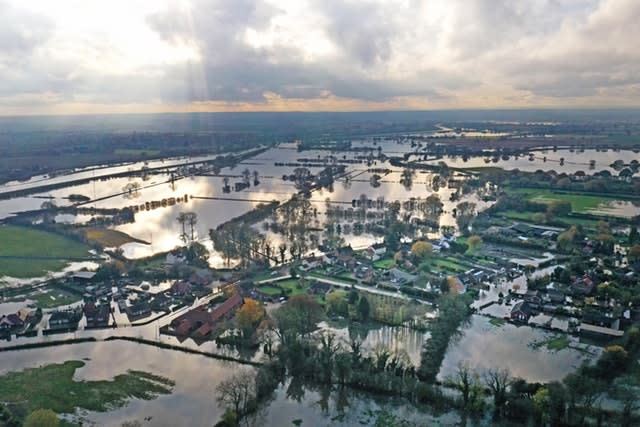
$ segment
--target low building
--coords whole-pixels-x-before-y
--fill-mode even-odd
[[[192,286],[189,282],[185,281],[176,281],[171,287],[169,291],[172,296],[177,297],[183,297],[189,295],[191,295],[192,291]]]
[[[8,331],[22,328],[25,324],[25,320],[22,319],[18,313],[13,313],[8,315],[4,315],[0,317],[0,329]]]
[[[624,331],[612,328],[604,327],[590,324],[582,322],[579,326],[579,332],[581,335],[596,338],[619,338],[624,335]]]
[[[524,323],[528,323],[529,320],[533,314],[533,309],[529,303],[525,301],[520,301],[514,305],[511,311],[510,316],[511,320],[518,322]]]
[[[327,294],[326,293],[331,289],[331,285],[323,282],[315,281],[315,282],[311,284],[309,288],[309,292],[314,295],[318,295],[322,296]]]
[[[387,249],[383,244],[375,244],[368,247],[364,252],[364,256],[371,261],[375,262],[385,256]]]
[[[49,319],[49,328],[59,328],[72,327],[76,325],[82,315],[72,311],[59,311],[52,314]]]
[[[101,304],[97,306],[93,303],[89,303],[84,306],[83,311],[86,319],[87,325],[90,327],[107,326],[109,322],[109,318],[111,313],[109,305],[105,304]]]
[[[523,296],[523,300],[530,304],[531,306],[535,307],[539,307],[542,303],[542,298],[540,292],[536,290],[527,290]]]
[[[129,307],[127,310],[127,314],[130,320],[142,318],[147,316],[151,314],[151,308],[149,303],[145,301],[140,301],[142,302],[137,302]]]
[[[199,337],[210,334],[217,324],[224,320],[230,319],[243,304],[244,302],[240,294],[236,292],[229,298],[221,304],[212,310],[205,307],[198,307],[173,320],[171,324],[175,334],[179,336],[188,336],[198,331]],[[203,328],[204,324],[209,327]]]
[[[92,281],[94,278],[96,274],[95,272],[87,271],[79,271],[72,274],[71,278],[72,282],[76,283],[77,284],[86,284]]]

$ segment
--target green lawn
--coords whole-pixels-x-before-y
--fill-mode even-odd
[[[0,401],[16,407],[16,413],[21,413],[25,416],[34,410],[42,408],[51,409],[58,414],[75,412],[76,408],[92,411],[105,412],[122,406],[130,399],[153,399],[160,395],[172,393],[174,382],[165,378],[139,371],[129,371],[120,375],[109,381],[75,381],[73,377],[76,369],[83,367],[85,363],[81,361],[69,361],[61,364],[53,364],[21,371],[10,372],[0,377]]]
[[[44,309],[54,308],[56,307],[63,306],[75,303],[83,298],[79,295],[62,290],[54,289],[50,289],[43,293],[35,293],[27,296],[27,298],[34,301],[37,307]]]
[[[374,267],[380,269],[388,269],[392,268],[395,264],[395,261],[391,258],[385,258],[375,261],[373,264]]]
[[[41,230],[16,226],[0,226],[0,256],[25,257],[14,259],[0,259],[0,277],[7,276],[22,278],[35,277],[43,275],[48,271],[60,270],[69,263],[63,259],[34,259],[38,257],[48,257],[55,256],[76,258],[87,257],[89,247],[83,244],[59,235]]]
[[[281,289],[279,288],[267,285],[266,285],[258,287],[260,288],[257,289],[262,293],[269,296],[277,296],[281,295]]]
[[[308,289],[309,284],[303,282],[302,286],[299,289],[298,286],[299,282],[298,279],[289,279],[278,282],[278,285],[285,289],[292,291],[286,295],[293,296],[301,294],[306,294]]]
[[[437,258],[433,261],[433,265],[439,269],[439,270],[453,272],[463,272],[469,269],[448,258]]]

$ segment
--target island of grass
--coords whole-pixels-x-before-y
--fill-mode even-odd
[[[68,361],[61,364],[54,364],[8,373],[0,377],[0,401],[11,408],[14,417],[21,420],[36,409],[50,409],[59,414],[73,414],[77,408],[99,412],[103,412],[124,406],[129,399],[138,399],[151,400],[160,395],[170,394],[175,383],[168,379],[141,371],[132,371],[116,376],[112,381],[75,381],[73,377],[76,369],[83,367],[85,363],[81,361]]]
[[[96,228],[89,228],[84,233],[87,239],[99,245],[104,248],[112,248],[121,246],[128,243],[134,243],[149,244],[149,242],[135,238],[123,232],[115,230]]]
[[[533,348],[539,348],[544,347],[551,351],[559,351],[569,347],[570,341],[568,337],[563,335],[558,335],[545,340],[533,343]]]
[[[53,233],[33,228],[6,225],[0,227],[0,277],[5,276],[20,278],[25,278],[43,276],[48,272],[63,269],[72,259],[81,259],[87,257],[89,248],[87,245]]]

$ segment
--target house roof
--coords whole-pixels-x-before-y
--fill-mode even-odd
[[[85,280],[89,280],[93,279],[96,274],[95,272],[87,271],[77,271],[79,272],[75,272],[72,276],[72,278],[77,279]]]
[[[242,297],[238,293],[234,293],[232,296],[214,310],[211,314],[211,321],[215,322],[228,314],[243,304]]]
[[[530,305],[525,301],[520,301],[514,305],[511,311],[512,314],[519,312],[521,312],[528,316],[532,315],[533,311]]]

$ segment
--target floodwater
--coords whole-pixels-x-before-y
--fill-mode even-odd
[[[318,227],[322,228],[326,220],[326,199],[334,205],[351,209],[350,203],[364,195],[373,200],[383,197],[385,201],[406,201],[412,198],[426,198],[434,192],[432,186],[433,174],[420,172],[414,173],[412,186],[404,186],[400,181],[402,170],[376,159],[379,147],[381,152],[390,155],[403,154],[414,150],[409,143],[388,140],[376,141],[366,139],[353,142],[354,147],[367,147],[369,151],[342,153],[331,153],[327,151],[307,151],[299,153],[292,144],[282,144],[244,161],[234,167],[222,169],[218,176],[192,176],[169,183],[169,175],[152,175],[146,180],[140,177],[100,179],[107,174],[143,168],[144,162],[104,167],[94,170],[81,170],[69,175],[52,177],[36,177],[24,183],[7,183],[0,186],[0,192],[78,178],[95,177],[91,182],[24,197],[0,201],[0,219],[21,211],[37,209],[48,199],[60,206],[68,206],[72,203],[66,198],[72,194],[83,194],[95,201],[85,206],[101,208],[122,208],[175,197],[183,200],[174,205],[150,210],[143,209],[136,213],[134,223],[117,225],[112,227],[147,243],[128,243],[122,247],[125,256],[134,259],[168,251],[182,244],[180,239],[181,227],[176,219],[180,212],[195,212],[199,218],[195,228],[196,235],[211,252],[210,264],[215,267],[223,266],[223,260],[213,249],[208,237],[209,230],[254,208],[258,203],[276,200],[284,202],[297,192],[292,182],[283,180],[282,176],[293,172],[296,162],[303,161],[318,164],[331,157],[349,160],[372,154],[371,165],[359,161],[346,166],[353,178],[349,180],[338,179],[331,189],[325,189],[314,192],[311,199],[314,208],[318,209]],[[452,166],[469,167],[491,166],[534,171],[538,169],[571,172],[582,169],[587,173],[612,169],[608,166],[616,160],[638,157],[632,151],[608,152],[589,150],[582,152],[565,150],[556,152],[536,152],[534,162],[527,155],[487,164],[482,157],[470,158],[466,163],[459,158],[441,159]],[[454,189],[442,185],[437,192],[444,204],[444,212],[440,219],[440,226],[456,226],[452,208],[462,201],[476,202],[477,210],[484,210],[492,202],[484,202],[475,194],[467,194],[455,202],[449,201]],[[231,187],[242,180],[242,172],[246,169],[259,174],[259,184],[238,192],[223,193],[223,179],[228,176]],[[598,208],[599,212],[624,216],[640,214],[640,208],[630,202],[617,202]],[[379,237],[364,233],[359,235],[345,233],[343,238],[354,247],[362,248],[379,241]],[[198,158],[169,159],[149,162],[148,167],[178,165],[188,162],[211,160],[216,156],[205,156]],[[369,168],[389,169],[390,173],[383,176],[378,189],[371,186]],[[87,214],[75,215],[60,215],[56,220],[66,223],[82,223],[91,218]],[[277,243],[279,236],[268,233],[267,237]],[[589,170],[589,160],[595,160],[595,169]],[[559,167],[559,157],[565,158],[564,166]],[[320,168],[316,166],[308,168],[316,173]]]
[[[473,368],[482,371],[488,369],[507,368],[512,376],[516,376],[532,382],[541,382],[559,379],[572,372],[584,362],[597,358],[600,349],[596,347],[587,347],[588,351],[594,354],[572,348],[568,348],[557,352],[550,352],[543,348],[538,349],[532,348],[532,344],[544,341],[556,335],[550,332],[528,326],[516,326],[508,323],[502,326],[495,326],[489,323],[489,318],[474,314],[467,325],[462,327],[460,336],[451,340],[438,377],[444,378],[455,373],[459,364],[464,362]],[[380,344],[397,351],[406,352],[410,360],[415,366],[419,366],[421,349],[428,339],[428,333],[418,331],[404,327],[381,327],[355,332],[363,342],[363,348],[373,350]],[[343,342],[347,343],[351,332],[346,328],[326,328],[333,331]]]
[[[471,168],[494,167],[510,170],[516,169],[528,172],[534,172],[538,170],[548,171],[552,170],[558,173],[572,174],[578,171],[582,171],[589,175],[601,171],[606,170],[617,176],[619,172],[609,166],[617,160],[622,160],[626,163],[631,160],[639,158],[639,154],[629,150],[614,151],[610,150],[606,151],[588,150],[581,151],[577,150],[571,151],[564,149],[554,152],[550,150],[534,151],[534,160],[531,162],[529,155],[511,156],[506,160],[500,158],[494,163],[492,155],[470,157],[466,162],[460,157],[447,157],[427,163],[436,164],[441,161],[445,162],[448,166],[462,168]],[[595,161],[594,168],[590,168],[591,160]],[[563,165],[559,164],[563,158]]]
[[[440,379],[455,374],[457,368],[460,363],[468,363],[470,367],[480,371],[488,369],[507,369],[512,376],[522,378],[530,382],[545,382],[559,380],[577,368],[583,363],[597,359],[601,350],[596,347],[579,345],[587,350],[580,351],[573,348],[567,348],[556,352],[547,350],[544,346],[540,348],[533,348],[533,344],[542,342],[557,335],[552,333],[527,326],[516,326],[508,323],[501,326],[494,326],[489,322],[489,318],[477,315],[472,315],[470,324],[462,330],[461,336],[450,344],[439,374]]]
[[[122,208],[132,206],[143,206],[146,202],[159,201],[173,197],[182,199],[174,205],[150,210],[143,209],[136,213],[134,223],[117,225],[112,227],[148,243],[127,243],[122,248],[127,258],[139,258],[170,250],[182,244],[180,239],[181,227],[176,218],[180,212],[195,212],[199,218],[194,233],[209,249],[213,249],[208,238],[209,230],[254,208],[260,203],[276,200],[284,202],[297,192],[292,182],[283,180],[282,175],[293,173],[295,163],[303,159],[307,162],[321,163],[330,153],[323,151],[297,152],[292,146],[284,145],[268,150],[231,168],[223,168],[218,176],[192,176],[169,183],[169,175],[152,175],[146,180],[139,177],[96,179],[88,183],[67,187],[29,196],[0,201],[0,219],[21,211],[39,209],[43,202],[51,201],[60,206],[68,206],[72,204],[67,198],[73,194],[81,194],[96,200],[84,206],[100,208]],[[426,198],[434,192],[430,187],[433,174],[416,173],[410,188],[399,183],[401,170],[386,163],[374,160],[370,167],[390,169],[391,173],[383,177],[379,187],[374,190],[369,183],[372,173],[366,172],[368,165],[360,163],[349,164],[346,169],[357,177],[347,182],[338,180],[332,188],[315,192],[310,200],[319,213],[318,227],[322,227],[325,221],[326,199],[345,207],[363,194],[372,199],[382,197],[387,201],[404,201],[414,198]],[[456,204],[462,201],[474,201],[481,210],[490,204],[480,201],[474,194],[466,195],[459,201],[450,202],[449,197],[455,190],[443,186],[437,191],[445,205],[440,225],[456,225],[451,213]],[[228,177],[231,186],[242,180],[242,171],[258,172],[260,184],[238,192],[223,193],[224,177]],[[345,234],[344,239],[355,247],[364,247],[380,239],[368,234],[357,235]],[[82,223],[91,218],[87,214],[75,215],[58,215],[57,220],[64,223]],[[141,164],[101,168],[99,174],[104,175],[141,166]],[[55,177],[26,182],[25,186],[54,182],[63,178]],[[209,262],[213,266],[222,266],[222,258],[213,251]],[[24,184],[8,183],[0,187],[0,192],[12,190]],[[65,177],[67,179],[84,177],[95,172],[82,171]],[[346,158],[352,160],[357,153],[348,153]],[[316,166],[308,168],[316,173],[320,168]],[[269,235],[270,239],[277,240],[279,236]],[[196,161],[192,158],[180,161]],[[286,164],[277,166],[275,162]],[[124,190],[134,188],[131,192]]]
[[[142,370],[172,379],[176,384],[172,393],[149,401],[132,399],[125,406],[105,413],[77,410],[74,419],[88,426],[119,426],[127,420],[147,420],[142,425],[159,427],[185,425],[194,426],[210,426],[216,423],[224,412],[216,403],[216,386],[241,370],[253,369],[242,365],[175,351],[170,351],[135,343],[115,341],[79,344],[46,348],[16,351],[4,353],[0,374],[18,370],[71,360],[83,360],[86,365],[76,371],[75,379],[79,381],[108,380],[129,370]],[[383,409],[409,420],[437,420],[435,418],[399,399],[381,398],[351,391],[303,389],[303,393],[296,399],[288,397],[287,389],[292,384],[288,381],[276,390],[274,398],[260,414],[256,425],[285,426],[298,419],[303,421],[302,425],[329,426],[373,425],[376,419],[372,412]],[[458,418],[451,413],[437,419],[443,425],[453,425]]]
[[[155,426],[183,425],[202,426],[213,425],[222,413],[215,401],[215,389],[218,384],[240,370],[249,368],[239,364],[125,341],[97,342],[7,352],[3,353],[0,374],[21,369],[72,360],[85,360],[86,366],[76,372],[76,380],[107,380],[130,369],[141,370],[168,377],[176,382],[173,393],[150,401],[132,400],[123,407],[106,413],[79,411],[76,415],[85,425],[118,426],[126,420],[152,418],[144,425]],[[458,339],[450,344],[439,375],[441,379],[454,373],[459,363],[466,362],[475,369],[506,368],[512,375],[531,381],[549,381],[559,379],[586,361],[596,357],[570,348],[556,352],[532,348],[532,344],[542,342],[552,334],[526,326],[518,327],[509,324],[499,327],[491,325],[486,318],[474,315]],[[455,425],[456,417],[450,414],[437,419],[397,399],[379,399],[365,394],[350,392],[345,396],[334,390],[304,390],[299,401],[288,398],[288,388],[292,384],[288,382],[276,390],[275,398],[261,414],[260,425],[289,425],[293,420],[302,419],[304,425],[373,425],[376,418],[370,414],[382,408],[407,419],[430,419],[443,425]],[[364,348],[372,350],[379,344],[406,351],[413,363],[419,362],[419,354],[427,335],[407,328],[382,327],[358,332],[364,339]],[[350,332],[344,329],[332,329],[345,339]],[[139,328],[128,328],[134,336]],[[595,354],[599,349],[589,348]]]

